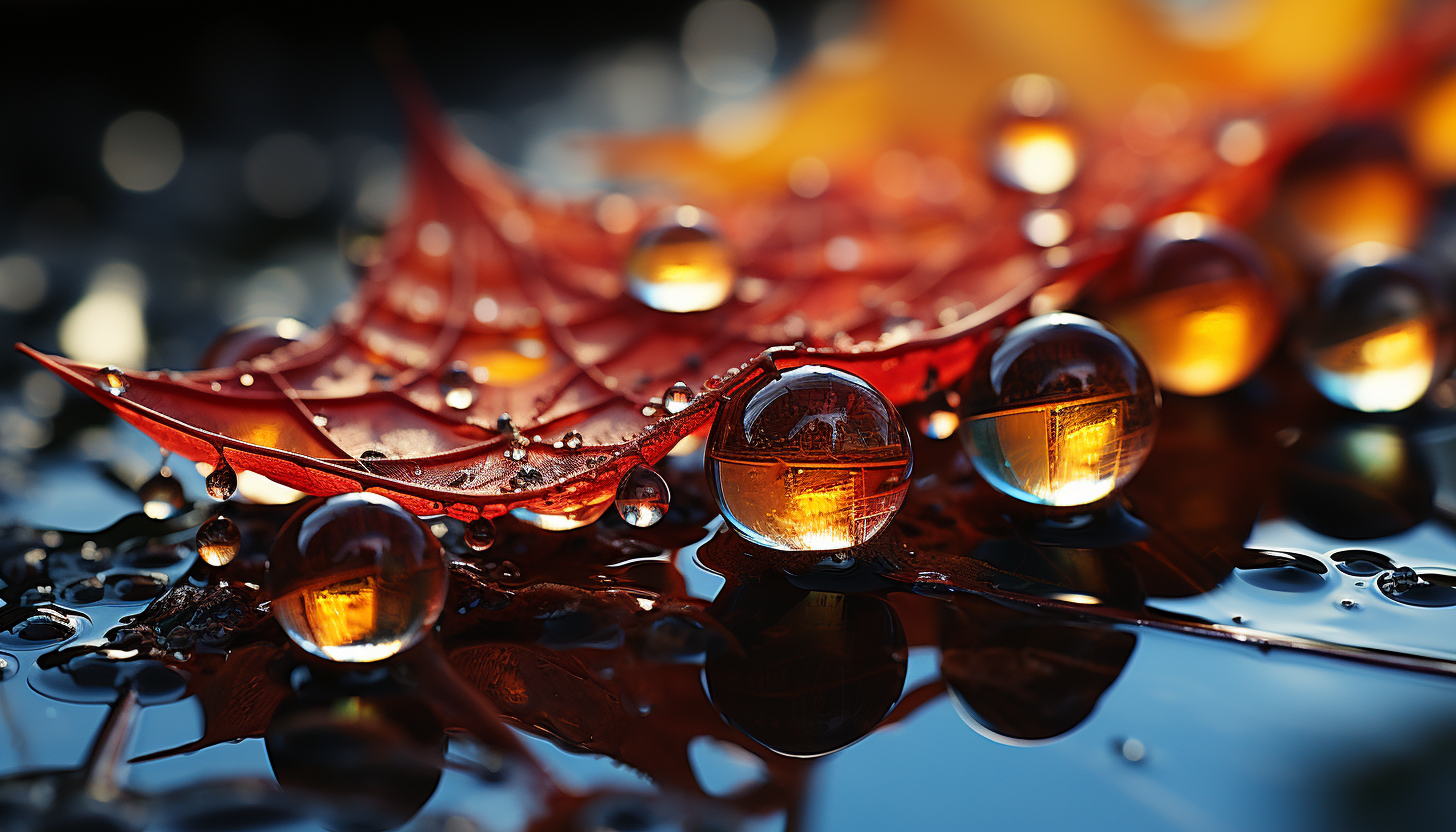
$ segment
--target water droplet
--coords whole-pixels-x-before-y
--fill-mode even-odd
[[[657,408],[651,405],[646,405],[641,408],[642,415],[646,417],[651,417],[657,414]]]
[[[466,524],[464,531],[464,541],[469,548],[477,552],[485,551],[494,544],[496,537],[495,523],[489,517],[477,517]]]
[[[48,606],[36,607],[25,607],[8,610],[9,614],[0,619],[5,622],[5,629],[0,632],[0,643],[11,649],[34,649],[50,647],[58,642],[70,639],[79,634],[84,618],[78,613],[71,613]]]
[[[669,508],[670,492],[664,479],[650,466],[638,464],[620,482],[616,493],[615,504],[617,511],[628,524],[638,527],[649,527],[660,521]]]
[[[516,490],[526,490],[544,485],[545,479],[541,471],[530,465],[523,465],[510,479],[510,486]]]
[[[214,500],[223,501],[230,499],[236,491],[238,482],[236,473],[224,457],[220,455],[212,472],[208,474],[205,480],[206,491]]]
[[[1439,369],[1440,327],[1446,313],[1424,272],[1409,259],[1386,257],[1378,246],[1364,254],[1354,250],[1343,257],[1323,281],[1300,332],[1300,351],[1306,373],[1321,393],[1338,405],[1365,412],[1385,412],[1403,410],[1422,398]]]
[[[107,366],[96,371],[94,378],[98,387],[113,396],[120,396],[129,390],[129,382],[123,371],[113,366]]]
[[[313,502],[301,509],[280,531],[270,557],[266,581],[274,613],[287,634],[304,650],[328,660],[355,662],[377,661],[393,655],[423,639],[444,608],[448,574],[441,545],[418,518],[384,497],[369,493],[354,493]]]
[[[1406,605],[1424,607],[1447,607],[1456,606],[1456,570],[1441,568],[1427,568],[1419,571],[1403,566],[1379,576],[1376,582],[1380,591],[1389,598]]]
[[[175,516],[185,508],[186,502],[182,486],[165,466],[159,472],[145,482],[137,491],[143,503],[143,513],[150,518],[161,520]]]
[[[369,449],[362,452],[359,458],[363,461],[373,461],[382,460],[387,458],[386,454],[378,450],[373,449]]]
[[[663,396],[663,406],[668,414],[677,414],[686,409],[694,397],[692,389],[684,382],[678,381],[666,390]]]
[[[196,536],[196,546],[200,557],[207,563],[215,567],[225,566],[235,558],[241,548],[241,533],[236,524],[230,519],[219,514],[207,520],[199,527]]]
[[[503,413],[497,418],[496,428],[497,432],[508,437],[513,436],[516,432],[516,428],[509,413]]]
[[[579,432],[574,430],[568,432],[563,439],[563,443],[565,448],[574,450],[579,449],[583,446],[584,442],[583,435]]]
[[[439,381],[439,388],[447,406],[456,410],[467,410],[476,400],[476,384],[464,362],[457,361],[443,372]]]
[[[835,550],[862,544],[884,529],[904,501],[911,466],[910,439],[897,411],[877,390],[856,376],[833,368],[810,365],[787,370],[777,378],[763,376],[752,389],[736,395],[715,419],[707,453],[707,470],[725,519],[744,537],[760,545],[783,550]]]
[[[1346,609],[1354,609],[1358,607],[1358,603],[1352,599],[1342,599],[1340,602],[1341,606]]]
[[[1106,320],[1137,349],[1162,389],[1194,396],[1218,394],[1243,382],[1261,365],[1279,339],[1283,309],[1268,280],[1268,267],[1253,240],[1207,215],[1185,212],[1167,216],[1152,225],[1139,246],[1134,267],[1139,296],[1110,310]]]
[[[953,412],[946,410],[935,410],[922,417],[919,423],[922,433],[929,438],[939,440],[946,439],[952,436],[959,425],[959,416]]]
[[[701,218],[695,225],[685,225],[675,222],[646,231],[639,238],[625,265],[628,292],[639,301],[657,310],[683,313],[712,309],[721,305],[731,294],[736,273],[729,247]]]
[[[1348,549],[1331,552],[1326,555],[1334,561],[1337,569],[1346,574],[1363,577],[1373,576],[1385,571],[1396,569],[1396,564],[1388,557],[1379,553],[1362,549]]]
[[[511,445],[505,452],[505,458],[515,461],[521,461],[525,459],[527,454],[525,449],[519,446]]]
[[[18,658],[12,655],[5,653],[0,653],[0,681],[4,681],[14,677],[18,673],[20,666]]]
[[[715,390],[721,387],[725,380],[717,374],[710,376],[704,381],[704,388],[708,390]]]
[[[1001,180],[1012,187],[1038,194],[1053,194],[1064,190],[1078,173],[1078,140],[1072,128],[1061,116],[1064,96],[1059,83],[1043,75],[1024,75],[1012,81],[1007,109],[993,133],[991,166]]]
[[[1070,506],[1089,504],[1110,494],[1134,475],[1149,454],[1157,424],[1159,396],[1146,367],[1127,344],[1099,323],[1074,314],[1055,313],[1025,321],[982,349],[962,393],[962,439],[978,471],[993,487],[1016,498],[1043,505]]]

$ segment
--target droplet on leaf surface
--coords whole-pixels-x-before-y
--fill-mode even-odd
[[[998,177],[1010,186],[1036,194],[1053,194],[1064,190],[1078,174],[1078,139],[1071,126],[1060,117],[1063,94],[1057,82],[1045,76],[1030,74],[1018,77],[1010,84],[1007,111],[992,134],[991,164]]]
[[[464,531],[464,540],[467,546],[474,551],[484,551],[488,549],[494,544],[496,536],[495,523],[488,517],[478,517],[466,524]]]
[[[448,580],[442,545],[419,519],[383,496],[355,492],[308,504],[280,531],[270,557],[267,581],[273,611],[287,634],[304,650],[329,660],[352,662],[377,661],[396,654],[422,639],[443,611]]]
[[[684,382],[678,381],[666,390],[663,396],[663,407],[670,414],[676,414],[684,411],[692,400],[694,395],[692,389]]]
[[[476,384],[465,364],[461,362],[456,362],[441,373],[439,388],[447,407],[456,410],[467,410],[476,400]]]
[[[1021,500],[1054,507],[1084,505],[1103,498],[1132,477],[1151,450],[1159,406],[1158,393],[1142,360],[1121,338],[1091,319],[1068,313],[1055,313],[1028,320],[1011,329],[1001,340],[983,347],[970,373],[962,400],[962,438],[979,473],[995,488]]]
[[[129,383],[123,371],[115,367],[109,366],[97,370],[94,377],[96,383],[99,388],[114,396],[120,396],[129,390]]]
[[[633,297],[652,308],[668,312],[691,312],[712,309],[722,304],[731,294],[736,273],[729,247],[713,229],[708,228],[699,211],[685,217],[681,208],[671,223],[648,230],[640,237],[626,262],[627,289]]]
[[[662,519],[669,507],[670,493],[665,480],[649,465],[637,465],[621,481],[616,493],[615,504],[617,511],[628,524],[639,527],[652,526]]]
[[[883,395],[857,376],[829,367],[813,365],[795,368],[736,393],[716,418],[709,443],[706,469],[726,521],[750,542],[781,550],[836,550],[862,544],[884,529],[904,501],[911,465],[911,441],[899,414]]]

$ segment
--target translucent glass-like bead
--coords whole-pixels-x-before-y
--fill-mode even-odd
[[[670,508],[670,492],[666,482],[654,469],[647,465],[637,465],[622,479],[616,492],[615,505],[620,515],[628,524],[639,527],[648,527],[658,523]]]
[[[163,467],[159,472],[149,479],[138,488],[138,495],[143,503],[143,514],[154,519],[167,519],[181,512],[186,504],[185,496],[181,485],[167,468]]]
[[[1018,499],[1044,505],[1077,507],[1101,499],[1131,478],[1149,454],[1157,424],[1159,395],[1144,363],[1124,341],[1099,323],[1075,314],[1057,313],[1030,319],[1011,329],[1004,337],[983,347],[970,373],[962,399],[961,437],[978,471],[993,487]]]
[[[685,205],[675,213],[673,222],[648,230],[639,238],[626,263],[627,288],[631,295],[649,307],[668,312],[689,312],[713,309],[722,304],[731,294],[736,273],[730,249],[724,240],[708,226],[702,213]]]
[[[884,396],[859,377],[836,369],[812,365],[792,369],[735,394],[718,414],[709,440],[707,471],[724,517],[740,534],[756,544],[782,550],[837,550],[859,545],[875,536],[888,524],[903,502],[911,468],[911,441],[899,414]]]
[[[1403,410],[1422,398],[1442,365],[1441,330],[1446,310],[1418,266],[1408,259],[1386,256],[1379,246],[1358,246],[1341,258],[1324,280],[1301,328],[1301,355],[1307,376],[1328,399],[1342,406],[1366,412],[1385,412]]]
[[[313,503],[296,513],[280,532],[270,556],[267,580],[273,611],[285,631],[300,647],[317,656],[337,661],[366,662],[388,658],[422,639],[443,610],[447,586],[446,562],[440,544],[419,519],[383,496],[356,492]]]
[[[200,558],[211,566],[218,567],[225,566],[235,558],[241,547],[241,532],[233,520],[218,514],[204,522],[198,529],[196,536],[196,545]]]
[[[1140,296],[1109,313],[1107,321],[1139,351],[1162,389],[1193,396],[1218,394],[1243,382],[1263,363],[1278,339],[1282,321],[1281,303],[1267,280],[1267,268],[1252,240],[1207,215],[1180,212],[1158,221],[1149,230],[1138,253],[1136,265]]]
[[[1072,127],[1061,118],[1064,94],[1056,81],[1043,75],[1029,74],[1014,79],[1008,88],[1007,111],[992,134],[991,165],[1000,180],[1013,187],[1036,194],[1057,194],[1069,185],[1078,173],[1078,139]]]

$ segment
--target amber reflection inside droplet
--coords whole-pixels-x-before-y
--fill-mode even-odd
[[[793,369],[734,395],[715,421],[707,454],[707,469],[725,519],[744,537],[760,545],[783,550],[836,550],[864,543],[884,528],[903,504],[911,465],[910,437],[897,411],[878,391],[856,376],[831,368],[811,365]]]
[[[206,520],[199,528],[196,535],[196,546],[200,557],[211,566],[218,567],[225,566],[235,558],[241,548],[241,532],[235,523],[227,517],[219,515]]]
[[[1070,126],[1058,120],[1046,118],[1018,118],[1003,124],[996,136],[993,156],[997,175],[1008,184],[1023,190],[1040,194],[1058,193],[1066,188],[1076,176],[1078,168],[1076,137]]]
[[[970,374],[962,401],[963,417],[961,435],[978,471],[995,488],[1020,499],[1044,505],[1079,506],[1105,497],[1134,475],[1150,451],[1157,423],[1158,395],[1145,365],[1124,341],[1095,321],[1065,312],[1033,318],[1010,330],[1002,340],[983,347]]]
[[[1439,367],[1441,350],[1439,330],[1444,310],[1431,287],[1411,262],[1393,258],[1377,262],[1363,261],[1359,246],[1326,279],[1302,327],[1303,357],[1307,375],[1322,393],[1337,404],[1365,412],[1385,412],[1405,409],[1423,397]]]
[[[671,312],[688,312],[712,309],[722,304],[731,293],[736,273],[729,247],[715,232],[703,227],[700,222],[690,225],[676,223],[655,228],[644,233],[628,257],[625,267],[628,292],[641,302],[656,309]]]
[[[448,576],[440,543],[416,517],[386,498],[364,493],[343,495],[305,506],[280,532],[270,556],[267,580],[273,611],[286,632],[303,649],[329,660],[358,662],[388,658],[423,638],[443,610]]]
[[[1137,267],[1142,294],[1108,314],[1108,321],[1146,361],[1161,388],[1185,395],[1211,395],[1233,388],[1254,373],[1276,344],[1281,327],[1281,307],[1252,241],[1203,214],[1183,213],[1164,218],[1152,227],[1139,254]]]

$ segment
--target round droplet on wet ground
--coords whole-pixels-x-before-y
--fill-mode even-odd
[[[8,680],[14,677],[18,672],[20,668],[20,663],[18,658],[8,653],[0,653],[0,681]]]
[[[241,532],[233,520],[221,515],[210,518],[199,526],[196,536],[196,546],[200,557],[211,566],[224,567],[235,558],[241,548]]]
[[[1097,321],[1069,313],[1055,313],[1027,320],[981,349],[962,394],[960,436],[978,472],[997,490],[1033,504],[1078,507],[1104,498],[1131,479],[1151,452],[1161,399],[1146,366],[1128,344]]]
[[[474,404],[477,394],[477,386],[466,363],[456,361],[442,372],[439,382],[439,389],[447,407],[456,410],[466,410]]]
[[[1253,239],[1207,215],[1187,212],[1169,215],[1151,226],[1140,245],[1133,268],[1138,295],[1107,313],[1108,323],[1132,344],[1147,363],[1160,389],[1186,395],[1203,396],[1223,392],[1243,382],[1260,366],[1278,341],[1284,311],[1269,279],[1269,268]]]
[[[231,498],[236,491],[238,482],[236,473],[224,457],[220,456],[213,469],[207,476],[205,480],[206,491],[214,500],[225,501]]]
[[[307,504],[280,531],[270,556],[266,583],[274,613],[287,634],[304,650],[329,660],[352,662],[376,661],[392,656],[424,638],[443,610],[448,578],[442,546],[421,520],[384,496],[357,492]]]
[[[663,406],[668,414],[678,414],[687,408],[694,396],[692,389],[685,382],[679,381],[668,388],[663,395]]]
[[[185,496],[180,482],[174,477],[169,469],[164,466],[159,472],[150,478],[138,488],[138,495],[143,503],[143,513],[154,519],[167,519],[180,513],[186,506]]]
[[[1385,571],[1397,569],[1396,565],[1388,556],[1365,549],[1347,549],[1330,552],[1326,555],[1335,563],[1337,569],[1346,574],[1361,577],[1370,577]]]
[[[751,389],[740,391],[717,413],[706,452],[706,470],[725,520],[741,535],[755,544],[781,550],[837,550],[863,544],[887,526],[904,501],[912,463],[910,437],[897,410],[879,391],[857,376],[827,366],[807,365],[759,379]]]
[[[718,308],[731,294],[736,273],[730,248],[698,209],[684,206],[673,213],[673,221],[644,232],[629,255],[625,265],[628,292],[639,301],[659,311],[682,313]]]
[[[620,482],[616,493],[615,506],[622,519],[632,526],[649,527],[659,522],[669,509],[670,495],[667,483],[654,469],[646,465],[636,465]]]
[[[1326,566],[1316,558],[1301,553],[1270,550],[1258,551],[1245,552],[1245,558],[1238,566],[1236,573],[1244,581],[1255,586],[1282,592],[1310,592],[1322,590],[1328,585]]]
[[[73,638],[79,634],[86,619],[78,613],[70,612],[47,606],[10,608],[0,611],[0,643],[11,649],[38,649],[51,647],[60,642]]]
[[[113,366],[107,366],[96,371],[93,377],[95,382],[100,389],[114,396],[121,396],[129,390],[129,381],[123,371]]]
[[[1365,244],[1344,253],[1323,280],[1300,328],[1299,351],[1308,378],[1327,399],[1341,406],[1365,412],[1401,411],[1420,400],[1449,360],[1449,336],[1444,331],[1448,318],[1447,307],[1422,266],[1411,258],[1395,254],[1375,244]]]
[[[478,552],[487,550],[494,544],[496,537],[496,529],[493,520],[487,517],[478,517],[466,524],[463,535],[464,542],[472,550]]]
[[[1445,607],[1456,606],[1456,570],[1441,568],[1428,568],[1419,570],[1406,566],[1402,566],[1382,574],[1376,581],[1377,587],[1386,597],[1403,604],[1420,607]]]

